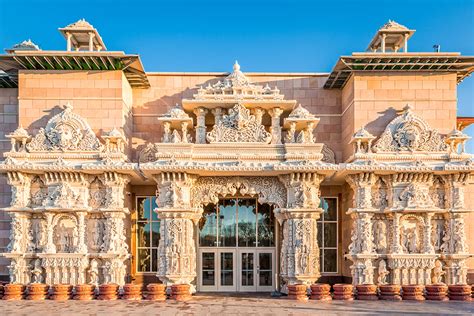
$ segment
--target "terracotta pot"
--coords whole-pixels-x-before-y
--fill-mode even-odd
[[[123,294],[122,299],[127,300],[141,300],[142,298],[142,285],[136,284],[125,284],[123,288],[124,293]]]
[[[403,285],[402,288],[402,299],[405,300],[424,301],[425,299],[423,295],[424,291],[424,286],[422,285]]]
[[[315,284],[311,284],[310,289],[311,287],[311,294],[310,298],[313,300],[327,301],[332,300],[332,298],[330,292],[331,286],[328,284],[324,284],[319,283]]]
[[[90,284],[80,284],[75,286],[75,291],[74,300],[78,300],[82,301],[91,300],[94,298],[94,294],[95,286]]]
[[[469,285],[449,285],[448,288],[448,295],[450,300],[463,301],[471,301],[472,291],[471,286]]]
[[[52,286],[52,293],[50,297],[50,299],[58,301],[62,301],[71,299],[72,297],[72,292],[73,286],[68,284],[56,284]]]
[[[381,285],[379,286],[380,294],[380,299],[385,300],[398,301],[402,300],[402,298],[400,294],[401,286],[399,285]]]
[[[20,284],[6,284],[4,287],[4,291],[3,300],[21,300],[23,297],[23,293],[26,287],[24,285]]]
[[[39,283],[35,283],[28,285],[28,292],[27,299],[30,300],[44,300],[47,298],[49,287],[48,285]]]
[[[187,301],[191,299],[192,298],[190,292],[190,285],[188,284],[173,284],[171,287],[171,298],[177,301]]]
[[[334,286],[333,284],[334,294],[333,298],[336,300],[342,300],[351,301],[354,299],[353,292],[353,285],[349,284],[335,284]]]
[[[119,285],[117,284],[110,283],[108,284],[103,284],[99,286],[99,294],[98,299],[101,300],[116,300],[118,299],[118,295]]]
[[[147,285],[147,293],[146,298],[147,300],[156,301],[165,301],[166,299],[166,286],[163,284],[153,283]]]
[[[377,293],[377,286],[373,284],[365,284],[361,285],[356,285],[357,295],[357,299],[360,300],[377,300],[379,299]]]

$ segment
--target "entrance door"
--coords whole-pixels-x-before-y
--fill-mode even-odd
[[[272,207],[267,204],[259,204],[255,198],[230,198],[220,200],[217,205],[207,205],[204,209],[203,215],[199,224],[198,279],[198,291],[239,291],[243,292],[270,291],[275,289],[275,224]]]
[[[238,269],[241,271],[238,273],[239,279],[239,286],[238,291],[245,292],[266,291],[270,291],[274,290],[275,270],[275,251],[266,249],[265,250],[257,249],[238,249],[239,257],[239,262]]]

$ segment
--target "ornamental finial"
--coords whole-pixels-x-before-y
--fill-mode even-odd
[[[233,67],[234,72],[236,71],[240,71],[240,66],[237,60],[236,60]]]

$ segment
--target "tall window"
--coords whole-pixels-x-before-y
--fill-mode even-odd
[[[156,213],[153,211],[157,206],[155,201],[156,197],[152,196],[146,197],[137,197],[136,240],[137,245],[136,250],[136,266],[137,272],[157,272],[157,261],[158,245],[160,237],[160,223]]]
[[[335,197],[325,197],[321,199],[321,207],[324,211],[318,221],[318,243],[320,247],[320,264],[322,273],[338,273],[338,199]]]

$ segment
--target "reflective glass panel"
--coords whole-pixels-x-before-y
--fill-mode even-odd
[[[209,204],[204,207],[204,211],[202,216],[199,222],[199,234],[200,234],[199,238],[200,246],[205,247],[212,247],[217,246],[217,210],[215,204]]]
[[[213,253],[202,253],[202,284],[205,285],[211,285],[211,286],[215,285],[215,254]]]
[[[259,286],[272,286],[272,279],[272,253],[259,253]]]
[[[274,242],[275,237],[274,236],[274,232],[275,224],[274,219],[273,208],[268,204],[258,204],[258,230],[257,228],[258,234],[258,247],[274,247],[275,243]]]
[[[337,199],[335,198],[322,198],[321,201],[321,207],[323,208],[324,212],[323,211],[324,221],[337,221]]]
[[[233,253],[223,253],[225,252],[221,253],[221,285],[224,286],[232,286],[233,284]]]
[[[140,247],[149,247],[150,245],[150,223],[142,222],[138,222],[137,225],[137,246]]]
[[[238,247],[256,247],[256,203],[255,199],[238,199]]]
[[[324,226],[324,247],[337,247],[337,223],[325,223]]]
[[[149,211],[150,207],[147,205],[149,201],[148,202],[147,198],[138,198],[137,201],[137,220],[145,220],[149,219],[150,214],[146,212]]]
[[[138,271],[141,272],[146,272],[150,271],[150,269],[151,263],[150,265],[151,257],[150,250],[148,249],[138,249],[137,268]]]
[[[236,222],[237,200],[233,199],[220,200],[218,217],[219,237],[219,247],[236,247]]]
[[[159,220],[158,217],[158,215],[155,210],[157,208],[156,197],[150,197],[151,209],[150,208],[151,214],[151,219],[155,221]]]
[[[156,249],[152,249],[152,270],[150,271],[158,271],[158,250]]]
[[[325,249],[324,252],[324,272],[337,272],[337,250],[335,249]]]
[[[254,284],[254,254],[252,253],[242,253],[241,256],[241,269],[242,275],[241,282],[243,286],[253,286]]]

